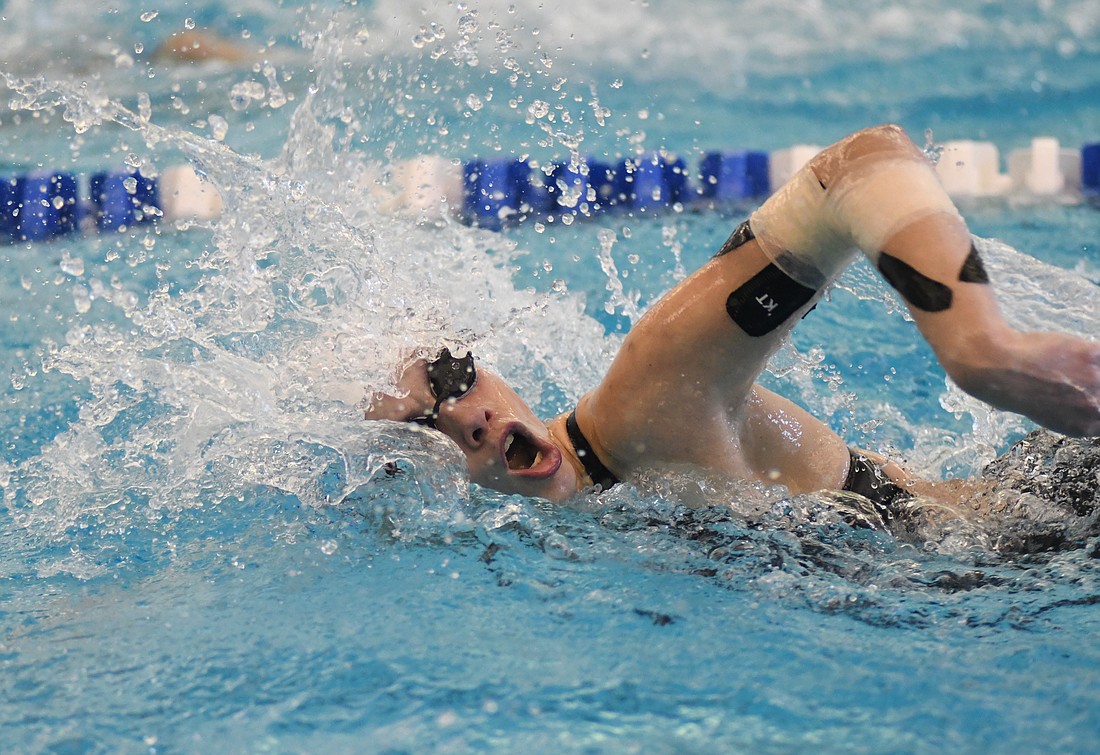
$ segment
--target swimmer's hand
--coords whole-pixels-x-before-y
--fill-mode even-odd
[[[1024,415],[1050,430],[1071,436],[1100,436],[1100,345],[1067,335],[1051,333],[1021,333],[1010,329],[998,335],[997,342],[986,349],[972,349],[963,359],[943,361],[948,373],[963,390],[996,407]]]

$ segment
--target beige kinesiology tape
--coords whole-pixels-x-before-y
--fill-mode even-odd
[[[855,251],[850,237],[836,228],[828,211],[826,191],[808,165],[799,171],[779,190],[750,216],[750,225],[760,247],[780,269],[799,284],[817,290],[822,288],[849,263]]]
[[[760,246],[780,269],[800,284],[816,289],[824,287],[844,269],[860,249],[877,265],[879,254],[890,237],[917,220],[932,214],[946,213],[959,218],[957,210],[940,184],[931,165],[921,157],[884,156],[878,152],[845,164],[842,177],[825,189],[810,166],[803,167],[791,180],[751,216],[750,224]]]
[[[934,214],[945,214],[962,219],[940,182],[931,164],[922,158],[882,158],[870,156],[855,163],[828,192],[831,209],[837,225],[846,228],[855,244],[875,263],[889,238],[918,220]]]

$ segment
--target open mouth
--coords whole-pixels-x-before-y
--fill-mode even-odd
[[[509,471],[525,476],[543,477],[554,473],[561,462],[561,455],[557,448],[551,444],[542,442],[527,433],[520,427],[514,427],[505,435],[502,446],[504,460]]]
[[[505,458],[509,469],[515,471],[529,470],[540,461],[541,452],[528,437],[518,432],[511,432],[506,438],[504,444]]]

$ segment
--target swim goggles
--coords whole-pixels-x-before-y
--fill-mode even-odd
[[[477,378],[474,356],[469,352],[462,358],[453,357],[448,348],[443,348],[438,358],[428,363],[426,369],[431,392],[436,401],[432,410],[420,416],[413,417],[409,421],[437,430],[437,422],[439,418],[440,408],[445,401],[452,400],[456,401],[465,397],[476,384]]]

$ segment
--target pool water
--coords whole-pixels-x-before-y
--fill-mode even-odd
[[[1092,534],[1060,552],[1008,553],[1006,526],[954,520],[907,537],[847,526],[825,499],[678,469],[558,506],[468,486],[458,451],[429,431],[366,422],[335,394],[340,386],[386,387],[396,355],[430,340],[472,346],[546,416],[567,409],[597,378],[639,311],[715,251],[752,206],[514,225],[499,233],[382,215],[361,189],[370,163],[427,153],[464,158],[514,153],[545,161],[575,153],[611,157],[665,147],[695,161],[707,149],[826,144],[866,124],[897,121],[919,142],[986,138],[1006,152],[1044,134],[1073,147],[1100,140],[1100,10],[1090,3],[832,2],[628,2],[597,8],[512,4],[182,2],[161,10],[126,0],[107,9],[11,0],[0,5],[3,72],[61,83],[9,92],[19,108],[0,113],[0,174],[50,167],[75,172],[192,160],[227,196],[224,220],[182,229],[149,226],[0,248],[0,349],[3,506],[0,510],[0,748],[13,752],[833,751],[856,752],[1093,752],[1100,733],[1100,542]],[[861,263],[802,325],[763,380],[821,415],[851,442],[887,451],[930,476],[970,476],[1030,429],[1025,420],[987,410],[950,386],[893,295]],[[964,203],[1010,318],[1021,325],[1100,335],[1100,213],[1094,207],[1014,199]],[[162,66],[147,57],[159,39],[194,23],[264,50],[270,66]]]

